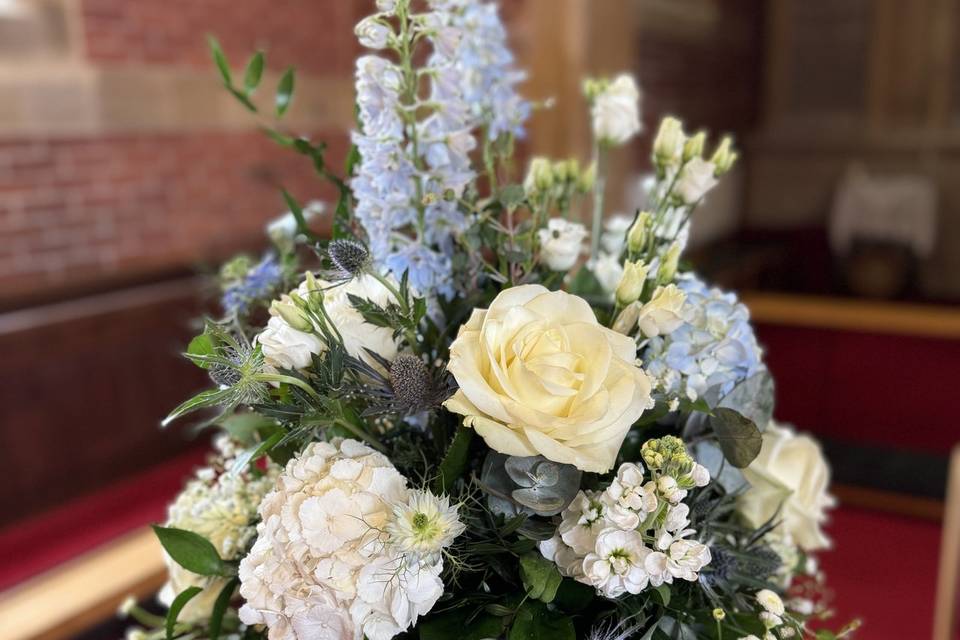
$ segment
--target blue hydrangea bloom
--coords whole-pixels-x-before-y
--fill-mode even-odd
[[[269,300],[283,281],[283,269],[275,255],[267,254],[258,264],[251,268],[243,278],[227,285],[223,292],[221,303],[224,310],[229,314],[244,315],[249,311],[252,305],[259,301]]]
[[[653,380],[655,389],[670,397],[685,396],[693,400],[716,388],[719,397],[725,396],[738,383],[765,369],[760,348],[749,320],[749,311],[733,294],[709,287],[695,276],[686,275],[679,278],[676,284],[686,295],[683,311],[684,323],[669,335],[650,338],[643,353],[644,368]]]

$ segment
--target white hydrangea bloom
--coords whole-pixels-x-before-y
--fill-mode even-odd
[[[200,468],[168,508],[168,517],[164,526],[191,531],[209,540],[223,559],[232,561],[241,555],[256,532],[255,523],[259,504],[272,485],[277,473],[276,467],[271,465],[265,474],[257,476],[248,473],[236,474],[226,473],[239,450],[228,437],[222,436],[214,442],[219,454],[211,459],[211,466]],[[189,601],[179,616],[182,621],[200,621],[209,618],[216,598],[227,582],[225,578],[202,576],[188,571],[163,552],[168,571],[168,580],[158,594],[159,601],[168,608],[178,594],[190,586],[201,586],[204,590]]]
[[[407,503],[410,498],[407,482],[386,457],[356,440],[337,440],[310,444],[299,456],[291,460],[261,505],[257,541],[239,566],[240,592],[246,602],[239,612],[243,623],[268,625],[270,640],[355,639],[386,640],[406,629],[431,608],[442,593],[442,560],[428,563],[402,553],[392,546],[388,533],[396,505]]]

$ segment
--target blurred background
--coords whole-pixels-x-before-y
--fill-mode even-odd
[[[632,70],[642,83],[645,134],[616,155],[609,196],[614,210],[633,213],[657,122],[664,115],[679,116],[688,129],[735,134],[743,159],[697,214],[691,263],[724,287],[738,289],[750,307],[778,387],[778,417],[818,436],[832,462],[840,506],[829,529],[836,547],[820,559],[838,596],[838,621],[864,616],[863,638],[930,638],[938,608],[938,638],[950,638],[960,540],[959,492],[947,493],[949,459],[960,429],[960,2],[945,0],[507,0],[501,3],[518,58],[531,74],[523,92],[532,99],[556,99],[553,108],[535,113],[522,152],[589,158],[589,129],[579,85],[583,75]],[[178,356],[211,298],[201,276],[237,250],[260,251],[265,222],[283,212],[280,184],[302,201],[334,198],[306,161],[278,147],[258,131],[258,122],[220,88],[204,39],[214,33],[238,67],[256,47],[268,52],[267,87],[288,64],[298,66],[298,84],[287,126],[328,142],[333,166],[342,166],[352,120],[353,25],[372,10],[373,0],[0,0],[0,438],[0,612],[2,638],[117,638],[123,625],[108,622],[125,592],[146,597],[163,580],[159,554],[142,526],[164,519],[164,507],[206,448],[186,431],[160,431],[159,418],[204,383],[203,374]]]

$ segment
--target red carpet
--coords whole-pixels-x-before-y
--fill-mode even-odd
[[[820,555],[820,562],[828,577],[828,584],[836,592],[837,627],[856,617],[862,618],[864,625],[856,637],[866,640],[926,640],[931,637],[941,531],[939,523],[847,507],[834,512],[829,531],[834,540],[834,549]]]
[[[203,462],[208,449],[204,446],[87,497],[74,501],[55,510],[10,526],[0,532],[0,558],[5,559],[0,565],[0,591],[94,548],[136,528],[165,520],[166,505],[181,488],[186,477]]]

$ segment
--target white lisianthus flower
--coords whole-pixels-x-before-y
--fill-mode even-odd
[[[644,568],[644,561],[651,552],[643,543],[642,535],[634,530],[607,529],[600,533],[596,542],[595,552],[587,554],[583,562],[584,574],[589,583],[596,588],[599,594],[609,598],[615,598],[625,593],[638,594],[649,584],[649,577]]]
[[[367,16],[356,25],[355,30],[355,34],[362,46],[372,49],[382,49],[387,47],[391,33],[390,28],[375,16]]]
[[[633,221],[632,217],[621,214],[615,214],[606,220],[604,224],[604,232],[601,237],[601,244],[605,252],[614,255],[619,256],[623,249],[626,243],[626,237],[627,231],[631,228]]]
[[[594,136],[603,143],[613,145],[622,145],[640,131],[642,127],[639,116],[640,93],[634,78],[628,74],[620,74],[594,98],[591,108],[592,123]]]
[[[303,369],[310,365],[313,355],[322,353],[325,349],[325,344],[317,335],[294,328],[279,315],[272,315],[268,322],[267,326],[256,338],[256,342],[260,345],[265,357],[266,363],[275,368],[292,369]]]
[[[397,504],[394,508],[394,519],[387,528],[391,543],[402,553],[411,553],[429,558],[436,558],[441,551],[446,548],[465,530],[465,525],[459,520],[457,505],[450,505],[448,496],[437,497],[428,491],[413,491],[406,503]]]
[[[561,218],[553,218],[547,223],[547,228],[538,230],[538,237],[541,248],[541,258],[552,271],[566,271],[573,267],[582,252],[583,242],[588,233],[582,224],[571,222]]]
[[[685,164],[682,168],[675,187],[675,192],[685,204],[691,205],[698,202],[718,183],[715,165],[710,161],[695,157]]]
[[[259,507],[258,539],[239,567],[240,592],[246,602],[240,610],[240,618],[246,625],[263,624],[269,627],[269,640],[366,638],[386,640],[404,631],[430,610],[443,591],[439,576],[443,561],[425,562],[392,546],[387,533],[395,516],[396,505],[408,503],[410,496],[406,480],[384,455],[353,439],[311,443],[300,455],[291,460]],[[400,578],[392,581],[383,580],[384,574]]]
[[[199,534],[213,544],[222,559],[231,560],[238,558],[256,532],[254,524],[257,517],[257,509],[263,497],[270,489],[279,470],[272,464],[265,475],[257,477],[247,474],[224,473],[224,468],[232,465],[232,458],[227,456],[212,458],[213,466],[200,468],[169,507],[165,526],[189,531]],[[194,622],[206,620],[211,615],[214,604],[227,579],[194,574],[181,566],[164,551],[164,557],[168,570],[168,580],[159,593],[158,600],[165,606],[169,607],[178,594],[189,587],[197,586],[204,589],[186,604],[179,615],[180,620]],[[235,449],[226,437],[220,437],[215,444],[221,453],[235,453]]]
[[[589,304],[583,299],[562,291],[552,292],[539,285],[524,285],[502,291],[486,310],[475,310],[451,346],[448,369],[460,386],[458,392],[444,404],[449,411],[463,415],[465,425],[474,428],[492,449],[508,455],[525,456],[543,455],[551,461],[575,465],[579,470],[603,473],[613,467],[621,445],[630,427],[652,403],[648,376],[637,366],[635,340],[600,325]]]
[[[606,254],[602,253],[598,258],[587,265],[605,292],[612,295],[615,291],[623,275],[623,266],[618,256],[613,254]]]
[[[333,325],[342,338],[347,353],[368,362],[373,362],[365,349],[369,349],[390,361],[396,356],[398,348],[392,329],[369,324],[349,300],[350,294],[370,301],[384,308],[394,301],[391,293],[374,277],[366,274],[354,278],[344,284],[336,286],[321,280],[315,280],[315,284],[323,290],[323,306]],[[322,353],[327,349],[318,332],[295,328],[272,307],[270,319],[266,328],[256,338],[256,342],[261,345],[266,364],[274,368],[301,369],[310,365],[313,355]],[[310,305],[319,295],[320,289],[314,288],[306,279],[294,292]],[[286,296],[281,300],[289,301]]]
[[[830,542],[821,528],[827,518],[827,509],[834,505],[834,498],[828,493],[829,468],[818,443],[809,436],[796,434],[792,429],[771,421],[763,435],[763,444],[759,456],[742,472],[751,486],[739,499],[737,509],[746,522],[755,528],[760,526],[780,510],[781,530],[790,536],[805,552],[829,547]]]
[[[298,225],[296,218],[292,212],[288,211],[282,215],[270,221],[266,226],[267,235],[277,244],[283,246],[289,246],[296,236]],[[325,212],[326,206],[324,202],[318,200],[314,200],[305,204],[302,209],[302,214],[305,221],[309,223],[312,219],[321,215]]]
[[[638,325],[644,336],[648,338],[670,333],[680,326],[684,321],[683,308],[686,296],[676,285],[671,284],[666,286],[660,286],[654,292],[649,302],[643,305],[639,312]]]
[[[778,594],[768,589],[762,589],[755,594],[756,599],[763,609],[768,612],[778,616],[783,616],[785,612],[784,603]]]

